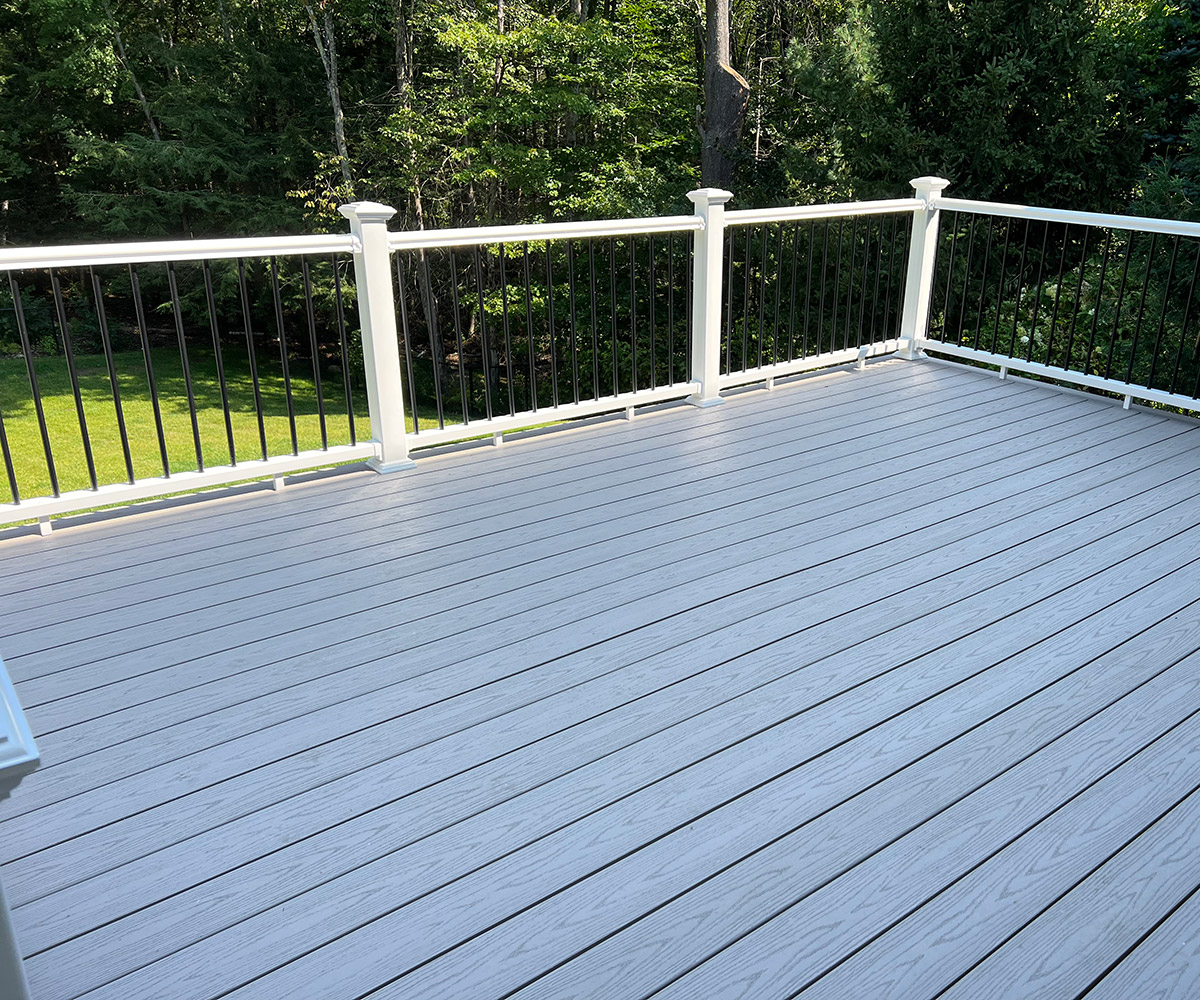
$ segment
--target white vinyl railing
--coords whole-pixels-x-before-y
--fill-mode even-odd
[[[1010,370],[1121,395],[1127,408],[1134,399],[1194,411],[1200,389],[1200,344],[1194,329],[1198,311],[1193,305],[1200,271],[1200,223],[1054,209],[943,197],[939,186],[931,190],[925,218],[925,260],[911,262],[910,280],[919,290],[915,327],[923,332],[912,348],[995,366],[1005,378]],[[930,330],[929,311],[935,281],[944,281],[945,296],[941,330]],[[944,280],[928,247],[938,245],[941,219],[954,212],[952,232],[941,235],[942,253],[949,259]],[[968,248],[961,249],[960,215],[967,220]],[[981,307],[994,297],[994,318]],[[978,224],[983,223],[987,237],[976,241]],[[986,243],[982,263],[975,243]]]
[[[943,178],[912,180],[915,197],[857,203],[728,211],[729,191],[692,191],[693,215],[391,233],[392,207],[366,202],[342,206],[349,234],[0,249],[0,272],[7,272],[54,495],[23,498],[0,411],[0,440],[13,500],[0,506],[0,523],[37,518],[47,531],[51,515],[249,479],[284,475],[335,463],[364,460],[380,473],[411,467],[411,449],[488,435],[498,444],[506,431],[672,400],[716,406],[722,389],[886,354],[914,359],[929,351],[1125,395],[1193,409],[1194,352],[1187,354],[1196,274],[1200,272],[1200,225],[946,198]],[[137,474],[130,453],[108,331],[101,314],[101,329],[129,481],[100,483],[92,459],[83,398],[73,369],[70,376],[93,488],[59,491],[16,274],[48,271],[68,366],[74,365],[58,274],[125,264],[138,296],[137,264],[166,267],[186,377],[187,347],[174,267],[188,262],[199,269],[193,296],[206,294],[228,438],[229,463],[205,465],[191,382],[186,383],[197,467],[171,470],[161,420],[157,424],[164,475]],[[244,334],[246,358],[254,371],[256,344],[244,266],[269,260],[292,452],[269,454],[258,373],[253,380],[260,441],[253,459],[238,456],[220,352],[230,336]],[[340,348],[350,443],[327,441],[321,384],[323,358],[307,262],[331,258]],[[286,327],[303,342],[305,301],[322,448],[300,448],[298,442]],[[370,433],[356,438],[342,287],[338,256],[353,267],[357,314]],[[244,320],[218,322],[212,265],[235,260]],[[286,319],[276,257],[300,259],[305,297]],[[153,396],[152,352],[138,300],[139,329]],[[438,328],[439,317],[452,317],[453,333]],[[101,284],[91,277],[102,314]],[[1098,313],[1113,330],[1104,339]],[[1147,369],[1137,348],[1154,356]]]

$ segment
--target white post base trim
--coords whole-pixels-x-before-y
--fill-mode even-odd
[[[719,396],[704,398],[700,396],[695,395],[686,397],[685,402],[691,405],[702,408],[720,405],[726,402],[724,398]]]
[[[416,463],[411,459],[407,458],[391,462],[385,462],[376,457],[369,459],[366,463],[367,467],[378,473],[384,474],[416,468]]]

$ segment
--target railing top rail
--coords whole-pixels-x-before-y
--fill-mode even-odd
[[[353,252],[358,246],[356,238],[348,234],[328,234],[274,237],[160,241],[14,248],[0,248],[0,272],[23,269],[80,267],[116,264],[203,260]]]
[[[727,225],[744,225],[845,217],[913,212],[926,206],[923,200],[912,198],[895,199],[807,206],[792,206],[764,209],[726,210],[725,221]]]
[[[1053,209],[995,202],[939,197],[934,204],[935,208],[951,211],[1080,225],[1102,227],[1183,236],[1200,237],[1200,223],[1144,217]]]
[[[432,230],[417,230],[388,233],[389,250],[429,249],[445,247],[474,246],[497,243],[528,242],[570,238],[576,239],[701,230],[704,223],[698,216],[685,215],[630,219],[623,219]]]

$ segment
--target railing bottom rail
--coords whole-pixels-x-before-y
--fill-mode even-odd
[[[102,485],[98,489],[64,492],[60,496],[31,499],[18,504],[0,504],[0,525],[26,520],[41,519],[105,506],[206,489],[238,482],[280,476],[330,465],[370,459],[376,456],[375,442],[364,442],[356,445],[331,446],[328,450],[302,451],[298,454],[241,462],[236,465],[214,466],[201,471],[181,471],[170,476],[140,479],[133,483]]]
[[[1195,411],[1200,410],[1200,401],[1192,397],[1098,376],[959,345],[921,339],[918,347],[926,352],[981,362],[1001,368],[1002,374],[1008,371],[1018,371],[1040,376],[1056,381],[1093,388],[1125,397],[1126,406],[1133,400],[1151,402],[1181,409]]]
[[[744,385],[827,367],[831,367],[893,354],[900,348],[901,342],[895,339],[865,345],[747,369],[719,376],[718,384],[722,388]]]
[[[700,390],[700,382],[688,381],[652,389],[644,389],[573,403],[545,407],[476,421],[408,434],[408,449],[429,447],[491,435],[496,435],[563,421],[624,410],[628,412],[637,407],[692,397]]]

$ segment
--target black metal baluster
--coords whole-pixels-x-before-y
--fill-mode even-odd
[[[302,281],[306,307],[306,316],[309,330],[312,367],[318,414],[318,419],[322,450],[328,450],[328,437],[326,416],[324,406],[322,378],[320,368],[320,349],[318,344],[315,312],[308,260],[306,256],[301,256]],[[218,369],[222,365],[218,354]]]
[[[886,216],[882,216],[878,221],[879,235],[875,265],[875,277],[871,299],[869,326],[869,333],[872,343],[880,339],[878,335],[878,328],[876,323],[880,292],[880,288],[883,260],[883,250],[885,242],[885,229],[888,220]]]
[[[1176,235],[1172,248],[1167,277],[1164,287],[1162,308],[1160,313],[1159,326],[1153,351],[1150,375],[1146,384],[1149,388],[1153,388],[1158,366],[1158,361],[1164,334],[1167,307],[1170,297],[1170,289],[1176,266],[1180,241],[1180,236]]]
[[[688,326],[683,341],[683,361],[684,381],[691,381],[691,292],[692,270],[695,266],[696,258],[696,243],[694,239],[684,241],[684,271],[683,275],[684,285],[683,298],[684,320]]]
[[[350,440],[352,445],[357,443],[356,427],[352,393],[352,385],[341,279],[337,255],[332,255],[331,260],[334,279],[336,314],[340,348],[343,385]]]
[[[268,259],[272,282],[272,291],[277,331],[279,339],[281,365],[284,382],[285,398],[288,414],[289,428],[293,454],[298,454],[298,440],[290,370],[289,352],[283,313],[277,259],[273,256]]]
[[[420,433],[413,353],[411,347],[409,318],[407,308],[407,293],[404,277],[404,268],[402,262],[404,251],[395,254],[395,265],[399,306],[401,321],[401,333],[413,422],[414,436]]]
[[[1064,370],[1069,370],[1071,366],[1074,340],[1079,312],[1087,260],[1087,246],[1090,233],[1090,227],[1084,226],[1079,268],[1079,280],[1077,285],[1063,364]]]
[[[733,329],[732,311],[733,305],[734,246],[733,228],[728,228],[726,242],[727,257],[726,304],[725,336],[726,340],[726,373],[733,373],[733,343],[732,339]]]
[[[174,262],[168,262],[167,267],[168,281],[176,332],[184,378],[196,460],[199,471],[205,471],[194,390],[192,379],[176,276]]]
[[[982,332],[983,312],[984,299],[990,270],[990,261],[994,230],[990,217],[987,221],[987,232],[979,295],[977,304],[973,334],[973,347],[980,348],[980,336]],[[960,344],[962,340],[962,328],[960,328]],[[976,222],[979,217],[975,216]]]
[[[631,370],[632,374],[631,391],[635,392],[639,389],[637,310],[636,267],[636,242],[634,236],[628,235],[627,240],[629,249],[630,271],[630,327],[631,349]]]
[[[576,283],[574,249],[574,241],[568,237],[567,244],[568,281],[570,318],[570,335],[569,340],[571,356],[571,375],[573,400],[577,405],[580,401],[578,354],[578,335],[577,331],[578,321],[576,298]]]
[[[975,237],[978,215],[972,215],[970,224],[963,286],[959,307],[959,321],[955,343],[962,343],[970,281],[973,266]]]
[[[853,319],[853,297],[855,269],[857,257],[857,234],[859,226],[859,216],[854,216],[852,224],[852,231],[849,251],[849,269],[847,281],[846,308],[846,325],[843,340],[843,350],[849,349],[850,331]]]
[[[895,284],[896,237],[899,233],[900,225],[900,217],[892,216],[892,235],[888,236],[888,253],[887,288],[884,292],[883,307],[883,335],[882,340],[889,340],[892,333],[892,288]],[[883,258],[881,254],[880,261],[882,265]]]
[[[675,386],[675,311],[674,307],[675,295],[674,257],[675,255],[674,234],[668,234],[667,275],[668,292],[667,297],[668,321],[668,386]]]
[[[904,227],[901,236],[901,250],[899,263],[900,277],[898,284],[899,292],[897,298],[897,329],[899,329],[900,319],[903,312],[905,298],[907,293],[905,277],[905,269],[909,254],[912,231],[911,227]]]
[[[554,290],[552,255],[551,242],[546,240],[548,325],[550,347],[551,379],[552,385],[552,405],[557,408],[559,404],[559,397],[557,349],[557,337],[555,323]]]
[[[1042,294],[1044,286],[1044,266],[1047,248],[1050,223],[1046,221],[1043,225],[1044,230],[1041,250],[1039,258],[1034,305],[1025,360],[1031,361]]]
[[[486,417],[489,421],[493,419],[492,366],[492,351],[487,335],[484,285],[483,280],[482,257],[480,248],[477,244],[473,249],[473,258],[479,315],[481,352],[484,380],[484,390]]]
[[[499,247],[500,274],[501,280],[501,295],[505,352],[505,365],[510,417],[516,413],[514,380],[509,311],[507,293],[507,266],[505,245],[501,243]]]
[[[590,289],[589,307],[591,324],[593,391],[593,399],[600,399],[599,352],[597,294],[597,290],[594,245],[594,239],[588,238],[589,279]]]
[[[809,357],[809,338],[812,291],[812,278],[815,256],[815,220],[809,222],[808,227],[807,256],[808,255],[804,316],[803,340],[801,358]]]
[[[21,497],[15,472],[15,468],[6,431],[3,413],[0,410],[0,455],[3,459],[12,500],[13,504],[20,504]]]
[[[536,413],[538,408],[537,372],[534,345],[531,279],[531,262],[528,240],[523,245],[524,291],[525,295],[527,355],[529,384],[528,395],[530,411]]]
[[[954,212],[951,227],[950,250],[946,278],[946,285],[943,303],[942,326],[940,339],[945,340],[946,326],[948,322],[951,297],[951,289],[953,282],[954,265],[960,216],[959,212]],[[937,268],[935,260],[934,276],[936,280]]]
[[[1140,298],[1134,333],[1131,343],[1125,374],[1126,383],[1131,382],[1134,360],[1144,317],[1146,302],[1153,266],[1158,234],[1152,233],[1149,253],[1147,259],[1144,281]]]
[[[114,404],[114,409],[128,482],[132,485],[135,481],[131,452],[112,347],[110,333],[103,301],[103,294],[100,281],[90,266],[88,270],[96,305],[98,322]]]
[[[872,219],[868,216],[865,220],[864,247],[864,255],[862,267],[862,277],[860,289],[860,304],[856,347],[862,348],[867,298],[866,292],[869,269],[869,257],[872,227]]]
[[[62,336],[70,381],[75,402],[77,417],[81,433],[81,439],[90,482],[93,490],[98,488],[94,459],[84,409],[81,391],[60,283],[56,274],[51,270],[50,275],[58,322]]]
[[[1062,286],[1065,273],[1066,250],[1070,237],[1070,224],[1064,227],[1058,272],[1055,284],[1055,293],[1050,330],[1047,339],[1047,348],[1045,362],[1047,366],[1051,366],[1054,339],[1057,327],[1057,322],[1059,311]]]
[[[1134,243],[1135,232],[1130,231],[1122,270],[1122,274],[1117,298],[1113,329],[1108,350],[1104,375],[1106,379],[1110,377],[1121,313],[1123,306],[1123,300]]]
[[[8,277],[10,292],[13,298],[14,310],[18,333],[23,353],[45,459],[53,497],[58,497],[60,493],[57,471],[53,456],[39,383],[36,372],[32,347],[24,315],[19,288],[14,275],[10,270]]]
[[[651,232],[648,236],[648,310],[650,357],[650,387],[653,391],[657,386],[657,374],[656,297],[654,236]]]
[[[1026,220],[1017,274],[1016,291],[1013,320],[1010,336],[1010,345],[1007,353],[1011,357],[1015,357],[1017,328],[1018,330],[1019,311],[1023,294],[1025,268],[1031,224],[1031,220]]]
[[[231,465],[236,466],[236,452],[226,376],[224,368],[210,264],[206,259],[202,266],[206,303],[209,319],[220,394],[222,402],[224,423],[227,441],[227,447]],[[130,482],[134,482],[131,469]]]
[[[1013,219],[1008,219],[1005,223],[1005,239],[1001,255],[1000,272],[1000,280],[997,292],[997,304],[990,351],[993,354],[997,353],[998,341],[998,332],[1001,318],[1004,299],[1004,288],[1005,284],[1009,249],[1013,227]]]
[[[444,354],[444,346],[441,339],[438,321],[438,312],[434,295],[429,259],[431,255],[426,251],[419,251],[418,256],[421,264],[424,281],[424,290],[418,289],[419,294],[430,296],[427,311],[428,335],[435,395],[435,403],[438,420],[439,429],[445,429],[445,400],[442,379],[442,365]]]
[[[770,355],[771,363],[779,363],[779,337],[782,300],[784,227],[782,223],[777,225],[778,233],[774,272],[775,280],[775,302]]]
[[[788,340],[787,361],[791,362],[794,358],[795,338],[796,300],[798,269],[798,252],[797,247],[800,224],[799,220],[794,220],[793,225],[791,239],[792,260],[789,305]]]
[[[245,271],[244,260],[238,259],[239,292],[251,374],[261,458],[265,461],[268,457],[268,450],[265,432],[264,413],[254,339],[250,306]]]
[[[816,339],[816,355],[823,353],[825,320],[825,294],[828,262],[829,220],[825,218],[823,229],[824,229],[818,310],[818,325]]]
[[[615,238],[609,238],[610,292],[610,314],[611,326],[613,395],[618,396],[620,391],[619,382],[617,311],[616,282],[616,243]]]
[[[458,362],[458,379],[460,390],[460,404],[464,427],[470,423],[469,408],[469,395],[466,381],[464,344],[462,330],[460,300],[457,275],[456,260],[453,248],[449,248],[450,283],[452,295],[452,304],[455,332],[455,340]]]
[[[832,303],[833,311],[831,325],[831,336],[829,344],[829,352],[836,351],[836,342],[839,323],[839,311],[840,301],[842,257],[844,240],[844,218],[838,218],[838,234],[835,269],[833,286]]]
[[[759,271],[757,347],[757,368],[763,367],[765,330],[766,280],[768,226],[764,224],[762,229],[760,267]]]
[[[1188,326],[1193,298],[1198,278],[1200,278],[1200,243],[1197,243],[1197,252],[1192,274],[1188,289],[1180,334],[1172,376],[1168,392],[1175,392],[1183,354],[1184,346],[1187,339]],[[1200,367],[1198,367],[1196,376],[1197,388],[1192,394],[1194,398],[1200,391]]]
[[[1084,367],[1085,373],[1091,366],[1091,360],[1094,349],[1100,312],[1100,303],[1103,296],[1104,282],[1110,253],[1112,230],[1106,230],[1104,245],[1101,258],[1101,264],[1092,321]]]
[[[744,272],[743,293],[741,352],[742,371],[748,370],[748,326],[751,303],[750,292],[751,260],[752,246],[751,248],[752,226],[746,226],[745,268]]]

